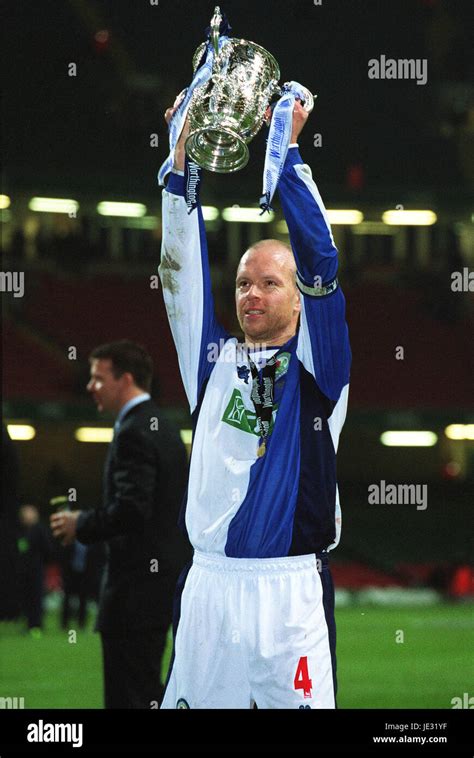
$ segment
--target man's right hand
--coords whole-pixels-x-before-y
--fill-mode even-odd
[[[189,120],[187,117],[175,150],[174,165],[174,169],[181,171],[184,171],[185,163],[185,143],[189,133]],[[181,101],[180,95],[178,95],[173,106],[167,109],[165,113],[165,119],[168,126],[177,109]]]
[[[81,511],[75,511],[71,512],[67,511],[61,511],[50,515],[50,525],[55,538],[61,539],[61,545],[66,546],[72,544],[76,538],[76,523]]]

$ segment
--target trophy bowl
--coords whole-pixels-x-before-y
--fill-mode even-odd
[[[281,93],[278,85],[280,70],[275,58],[261,46],[245,40],[232,38],[227,40],[215,57],[212,78],[194,91],[189,109],[190,132],[185,146],[186,152],[190,159],[205,169],[219,173],[230,173],[242,169],[250,159],[247,145],[255,136],[262,126],[265,112],[274,95]],[[194,72],[198,68],[206,48],[205,42],[197,50],[193,59]]]

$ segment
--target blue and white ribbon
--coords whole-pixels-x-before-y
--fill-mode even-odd
[[[281,96],[274,107],[267,143],[263,180],[263,193],[260,199],[261,215],[266,211],[271,212],[271,203],[282,172],[287,155],[292,133],[293,115],[295,102],[297,98],[304,100],[306,90],[300,83],[292,81],[283,86]]]
[[[190,161],[187,155],[185,157],[185,168],[184,172],[185,182],[185,198],[188,209],[188,216],[197,207],[199,199],[199,194],[201,178],[201,168],[197,163]]]
[[[212,42],[210,40],[207,44],[206,58],[203,64],[197,70],[189,87],[183,91],[183,98],[169,124],[169,136],[170,152],[168,157],[162,165],[158,173],[158,181],[159,185],[164,185],[165,178],[171,170],[173,166],[176,147],[185,123],[187,114],[190,106],[192,96],[196,88],[206,84],[212,76],[215,54]],[[229,37],[224,35],[219,38],[219,52],[228,41]]]

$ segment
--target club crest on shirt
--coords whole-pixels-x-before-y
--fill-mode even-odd
[[[190,707],[186,700],[183,698],[179,698],[176,704],[176,709],[190,709]]]
[[[282,376],[287,373],[291,356],[291,354],[287,352],[279,354],[277,364],[276,362],[275,380],[278,380]],[[246,365],[237,366],[237,372],[238,378],[242,380],[247,384],[249,383],[250,373],[251,373],[249,367]]]
[[[275,379],[278,380],[282,376],[287,373],[289,366],[291,354],[286,352],[282,353],[278,356],[278,360],[276,366]]]

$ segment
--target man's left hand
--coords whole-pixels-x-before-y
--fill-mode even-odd
[[[295,105],[293,115],[293,120],[292,135],[290,144],[298,142],[299,135],[300,135],[308,119],[309,114],[301,104],[301,100],[297,99]]]
[[[71,512],[67,511],[61,511],[50,516],[50,524],[54,537],[61,539],[61,545],[66,546],[72,544],[76,538],[76,523],[81,511],[75,511]]]
[[[292,134],[291,137],[290,144],[297,142],[300,134],[305,125],[309,115],[302,105],[300,99],[296,99],[293,114]],[[268,127],[271,121],[272,113],[270,106],[266,109],[264,120]]]

